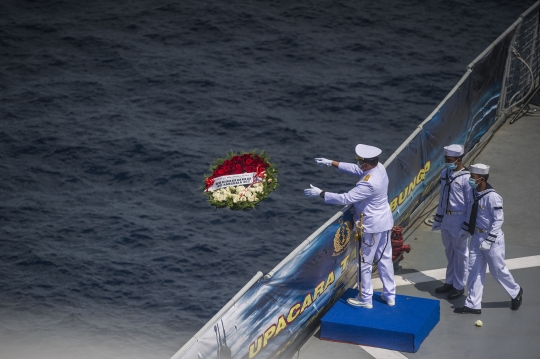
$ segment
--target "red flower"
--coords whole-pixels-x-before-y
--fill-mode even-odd
[[[241,170],[242,169],[242,165],[238,163],[235,165],[236,169],[237,170]]]
[[[248,165],[252,165],[254,161],[252,160],[254,159],[248,158],[245,160],[245,164]]]
[[[236,174],[241,174],[242,172],[241,168],[240,170],[236,170],[235,173]]]

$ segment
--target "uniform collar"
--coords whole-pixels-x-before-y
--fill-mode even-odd
[[[486,187],[483,191],[479,192],[475,190],[476,193],[478,194],[482,194],[489,190],[494,190],[494,188],[488,183],[486,183]]]
[[[467,171],[467,170],[464,166],[463,168],[459,170],[455,170],[449,171],[451,170],[446,169],[448,175],[452,174],[456,174],[462,171]]]
[[[377,169],[379,165],[380,164],[376,164],[378,165],[370,169],[363,172],[364,176],[366,174],[368,174]]]

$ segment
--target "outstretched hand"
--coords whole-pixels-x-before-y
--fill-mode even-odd
[[[304,192],[305,196],[309,197],[313,197],[320,196],[320,194],[322,191],[322,190],[310,184],[310,188],[304,190]]]
[[[332,160],[329,160],[325,158],[315,158],[315,162],[320,166],[332,166]]]

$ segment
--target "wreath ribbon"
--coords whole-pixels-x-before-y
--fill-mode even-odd
[[[265,171],[264,167],[258,166],[257,165],[256,173],[254,174],[252,182],[250,183],[248,187],[246,187],[244,191],[241,193],[239,197],[241,198],[245,193],[253,184],[262,182],[262,180],[257,180],[258,178],[260,179],[264,176],[265,172]]]

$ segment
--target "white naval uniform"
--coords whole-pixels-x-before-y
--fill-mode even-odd
[[[445,168],[441,173],[441,179],[439,203],[434,221],[441,222],[441,236],[448,262],[445,283],[449,284],[459,290],[463,290],[467,280],[467,269],[469,253],[467,239],[460,239],[460,234],[461,226],[465,220],[467,212],[467,206],[465,193],[471,189],[468,183],[470,176],[469,171],[464,168],[459,171],[449,171]]]
[[[490,272],[495,280],[503,286],[512,299],[518,295],[520,288],[507,268],[504,261],[505,257],[505,249],[504,234],[501,229],[504,220],[503,207],[503,201],[501,196],[495,192],[495,191],[488,183],[486,189],[480,193],[475,190],[467,190],[467,200],[469,204],[467,217],[467,221],[463,223],[462,229],[467,230],[469,226],[470,217],[474,198],[484,195],[478,202],[478,208],[475,226],[470,245],[470,251],[468,268],[469,272],[467,285],[468,295],[464,305],[473,309],[481,309],[481,303],[486,272],[486,265],[489,265]],[[480,249],[480,244],[485,240],[492,242],[491,248],[486,251]]]
[[[360,270],[362,302],[372,304],[373,288],[371,278],[373,261],[378,261],[379,275],[383,285],[383,294],[388,301],[395,301],[395,286],[390,235],[390,231],[394,223],[388,200],[387,193],[389,180],[384,166],[380,163],[374,168],[364,172],[355,164],[340,162],[338,168],[341,172],[353,174],[361,177],[354,188],[343,194],[325,192],[325,203],[343,205],[354,204],[355,218],[356,222],[360,213],[364,213],[364,239],[361,244],[363,253],[363,259]]]

